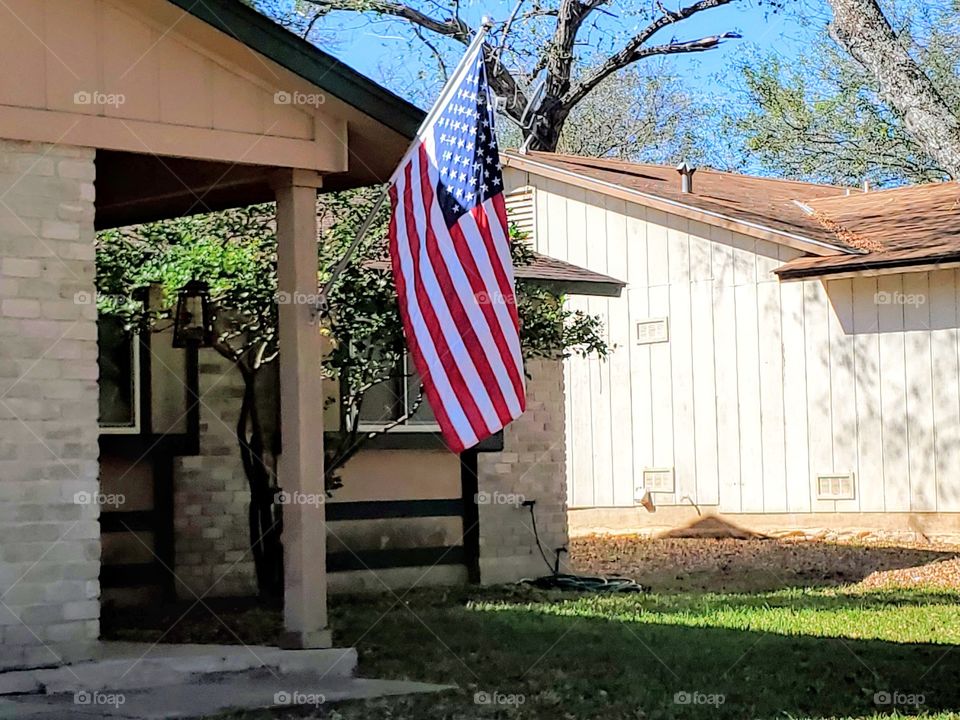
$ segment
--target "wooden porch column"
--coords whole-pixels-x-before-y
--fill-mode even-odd
[[[283,506],[284,600],[285,633],[280,645],[290,648],[323,648],[332,646],[327,616],[326,547],[325,510],[322,502],[298,502],[306,498],[324,498],[323,405],[320,368],[321,344],[317,326],[313,319],[313,299],[318,293],[318,261],[316,207],[317,190],[322,180],[316,172],[294,170],[279,173],[274,184],[277,207],[278,283],[280,296],[291,300],[279,306],[279,357],[282,450],[279,465],[279,485],[294,501]]]

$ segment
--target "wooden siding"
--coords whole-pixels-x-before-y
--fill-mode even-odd
[[[909,512],[960,511],[960,345],[958,341],[960,277],[955,269],[882,276],[780,284],[772,271],[799,251],[508,167],[506,188],[536,186],[537,250],[628,282],[619,299],[570,298],[570,306],[601,315],[614,350],[606,362],[573,358],[567,362],[568,488],[571,508],[633,506],[634,483],[641,483],[644,468],[674,468],[676,492],[654,496],[660,505],[696,503],[730,513]],[[853,472],[857,486],[853,500],[817,500],[816,474]],[[635,342],[637,321],[668,317],[669,342],[642,345]]]
[[[165,4],[108,0],[8,0],[0,5],[0,64],[16,70],[0,75],[0,133],[4,138],[62,143],[133,152],[334,171],[346,170],[346,124],[328,111],[341,103],[324,99],[316,88],[179,10],[161,20],[150,13],[177,10]],[[191,37],[203,37],[205,46]]]

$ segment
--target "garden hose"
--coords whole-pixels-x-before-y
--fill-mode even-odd
[[[551,574],[537,578],[521,580],[521,583],[533,586],[542,589],[552,589],[583,592],[612,593],[626,593],[645,592],[645,588],[632,579],[621,577],[595,577],[563,573],[559,573],[560,554],[567,551],[565,547],[555,549],[555,563],[551,565],[543,548],[538,533],[534,508],[535,500],[527,500],[522,503],[530,512],[535,542],[542,557]]]

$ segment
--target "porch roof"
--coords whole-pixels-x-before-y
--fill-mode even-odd
[[[424,111],[383,87],[255,10],[235,0],[167,0],[188,13],[229,35],[320,88],[352,105],[372,118],[401,134],[412,139],[425,115]]]

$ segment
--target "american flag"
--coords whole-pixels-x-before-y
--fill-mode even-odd
[[[525,387],[500,159],[494,132],[494,115],[480,43],[476,43],[475,51],[462,62],[423,129],[391,180],[390,195],[392,210],[389,231],[391,262],[407,344],[446,444],[458,453],[495,433],[522,414],[525,408]]]

